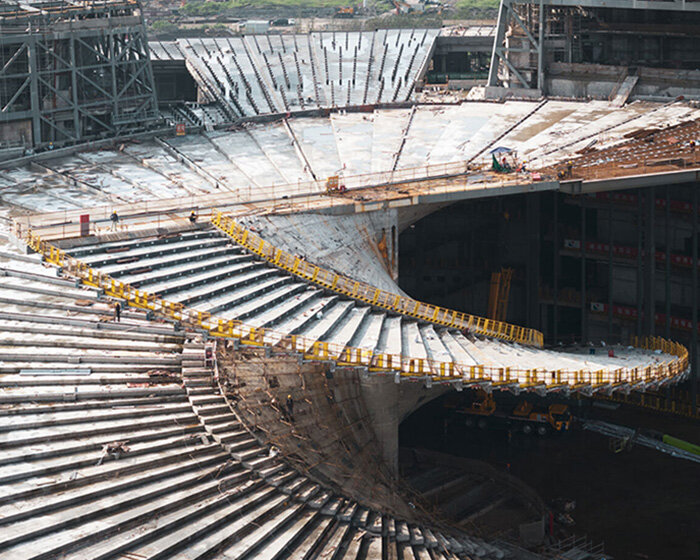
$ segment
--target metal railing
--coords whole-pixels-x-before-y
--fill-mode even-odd
[[[214,212],[212,219],[212,223],[237,243],[266,260],[273,265],[305,280],[342,295],[405,316],[427,321],[434,324],[476,333],[487,336],[539,347],[543,347],[543,334],[538,331],[503,322],[472,315],[421,302],[408,297],[385,291],[370,285],[322,268],[299,257],[283,251],[237,223],[234,219],[219,212]]]
[[[174,213],[181,212],[184,221],[192,208],[197,210],[202,218],[206,218],[216,208],[232,208],[245,205],[260,204],[273,211],[290,207],[308,210],[353,204],[371,206],[389,199],[404,198],[408,195],[391,191],[367,201],[358,201],[348,194],[352,191],[375,187],[390,186],[396,187],[424,183],[430,193],[448,193],[468,191],[477,188],[497,188],[533,184],[528,175],[510,174],[493,174],[487,171],[477,169],[477,165],[461,161],[388,171],[344,176],[339,179],[349,192],[344,195],[326,196],[327,179],[262,186],[249,186],[227,192],[224,180],[220,191],[210,193],[132,203],[116,203],[88,209],[68,210],[17,217],[13,220],[23,230],[30,229],[41,232],[48,239],[56,239],[80,235],[80,215],[89,213],[91,224],[108,224],[112,211],[116,210],[123,222],[146,220],[153,223],[152,217],[164,213],[163,221]],[[480,175],[479,181],[470,182],[459,179],[473,174]],[[440,185],[433,185],[430,181],[437,181]]]
[[[688,353],[683,345],[657,338],[650,338],[634,341],[639,345],[650,350],[659,350],[675,356],[672,360],[642,367],[607,370],[549,370],[542,368],[525,369],[466,364],[415,358],[398,354],[376,353],[371,350],[330,343],[309,338],[251,326],[237,320],[229,320],[213,317],[209,313],[187,309],[180,303],[170,302],[150,293],[138,290],[88,266],[29,230],[21,236],[29,247],[42,255],[46,261],[61,267],[64,273],[78,279],[85,285],[101,289],[105,295],[122,299],[131,307],[148,310],[163,318],[181,323],[185,327],[202,330],[212,337],[236,339],[243,344],[299,353],[306,359],[333,362],[342,367],[358,367],[371,371],[415,379],[431,379],[438,382],[490,383],[494,385],[518,385],[525,388],[569,386],[573,388],[586,386],[607,387],[625,384],[641,384],[670,379],[684,374],[688,368]]]

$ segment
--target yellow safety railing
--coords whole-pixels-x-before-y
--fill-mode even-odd
[[[602,371],[527,369],[495,367],[486,365],[471,365],[417,358],[396,354],[376,353],[371,350],[356,348],[246,325],[240,321],[217,318],[208,313],[185,308],[182,304],[170,302],[150,293],[136,289],[92,268],[45,241],[29,230],[22,236],[29,247],[44,256],[47,261],[62,268],[65,273],[80,280],[83,284],[101,289],[106,295],[122,299],[132,307],[151,311],[164,318],[179,322],[188,327],[205,331],[211,336],[237,339],[246,345],[274,347],[281,350],[298,352],[310,360],[333,361],[340,366],[365,367],[370,371],[394,374],[410,378],[430,378],[438,382],[460,380],[466,383],[490,382],[494,385],[519,385],[523,387],[551,386],[608,386],[629,383],[633,384],[664,380],[681,375],[688,369],[688,353],[683,345],[657,338],[649,338],[634,342],[650,350],[661,350],[675,356],[673,360],[652,366]]]
[[[275,266],[310,282],[350,298],[403,315],[451,328],[464,330],[491,337],[539,347],[543,347],[543,334],[536,330],[486,318],[472,315],[421,302],[408,297],[385,291],[368,284],[360,282],[310,263],[299,257],[283,251],[237,223],[233,218],[224,215],[220,212],[213,212],[212,223],[237,243],[268,261]]]

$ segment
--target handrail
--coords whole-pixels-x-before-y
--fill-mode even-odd
[[[540,331],[482,317],[472,315],[421,302],[411,298],[382,290],[364,282],[360,282],[310,263],[304,259],[281,250],[220,212],[214,212],[212,219],[213,224],[240,245],[263,258],[273,265],[305,280],[342,295],[402,315],[411,317],[447,327],[474,332],[482,335],[542,348],[544,339]]]
[[[249,203],[277,203],[284,205],[296,200],[326,207],[340,205],[355,204],[359,202],[348,195],[326,196],[326,179],[266,185],[257,187],[248,187],[233,191],[221,190],[204,194],[136,202],[113,203],[88,209],[49,212],[15,217],[13,222],[23,229],[43,230],[56,227],[61,227],[61,237],[80,234],[79,216],[89,212],[91,221],[101,221],[108,223],[112,210],[117,210],[121,218],[159,212],[163,213],[197,209],[202,217],[210,209]],[[462,161],[451,162],[386,171],[342,176],[342,182],[348,192],[381,186],[404,186],[439,180],[444,181],[434,192],[461,192],[475,186],[456,180],[472,173],[484,173],[480,184],[487,188],[531,184],[531,180],[519,175],[495,175],[478,170],[475,164],[469,165]]]
[[[494,385],[518,385],[525,388],[540,387],[611,387],[627,384],[642,384],[667,380],[684,374],[689,368],[688,351],[683,345],[660,338],[650,337],[632,342],[650,350],[658,350],[677,357],[671,361],[643,367],[608,370],[547,370],[543,368],[525,369],[465,364],[374,352],[366,349],[350,347],[247,325],[240,321],[213,318],[210,313],[186,309],[181,303],[169,302],[153,294],[136,289],[92,268],[42,239],[29,229],[22,237],[30,248],[39,253],[50,263],[60,266],[67,274],[79,279],[83,284],[101,289],[108,296],[123,299],[132,307],[151,311],[164,318],[179,322],[188,327],[203,330],[213,337],[236,339],[247,345],[272,347],[301,354],[307,360],[332,361],[342,367],[359,367],[373,372],[386,373],[413,379],[430,379],[440,382],[460,381],[466,383],[490,383]]]

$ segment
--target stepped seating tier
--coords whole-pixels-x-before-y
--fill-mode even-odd
[[[99,291],[56,276],[38,262],[4,257],[0,263],[0,295],[6,303],[0,317],[0,450],[0,560],[153,558],[303,558],[308,551],[336,558],[380,558],[405,552],[440,559],[468,559],[467,549],[479,540],[460,535],[450,536],[416,525],[413,542],[402,542],[374,523],[384,516],[336,494],[290,468],[281,458],[272,455],[241,422],[213,382],[213,369],[205,357],[205,343],[171,324],[151,320],[144,311],[126,308],[117,323],[110,301]],[[89,258],[107,259],[108,249],[84,252]],[[151,244],[164,260],[168,258],[165,242]],[[439,533],[445,544],[428,541],[427,534]],[[503,553],[495,547],[488,558],[501,558]],[[210,231],[200,239],[217,240]],[[133,242],[134,251],[144,246]]]

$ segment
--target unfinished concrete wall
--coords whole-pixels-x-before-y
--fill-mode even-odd
[[[317,213],[251,217],[240,219],[241,223],[257,232],[262,238],[291,253],[303,256],[311,262],[322,263],[324,267],[383,289],[401,293],[395,281],[398,277],[398,240],[399,230],[396,210],[340,216],[329,216]]]
[[[395,476],[398,470],[398,427],[401,421],[419,406],[441,395],[446,390],[437,387],[429,389],[420,384],[395,384],[393,379],[376,376],[363,377],[353,369],[332,368],[329,364],[317,362],[303,362],[295,355],[287,353],[266,353],[265,349],[236,348],[231,344],[219,348],[219,366],[227,396],[244,422],[264,442],[274,447],[301,472],[368,506],[411,519],[416,517],[415,510],[408,505],[409,498],[397,485]],[[286,404],[290,395],[293,403],[291,414]]]

